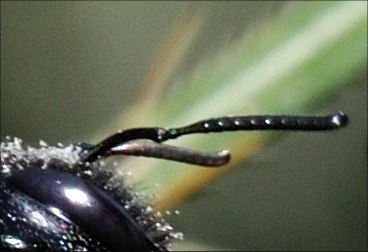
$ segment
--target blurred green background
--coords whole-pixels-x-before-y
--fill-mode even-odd
[[[187,124],[199,119],[186,117],[183,108],[200,108],[201,101],[211,100],[212,94],[226,85],[221,83],[234,78],[246,68],[252,69],[262,65],[260,61],[286,40],[305,28],[304,22],[323,19],[325,14],[339,7],[340,2],[297,2],[210,2],[200,3],[178,2],[1,2],[1,139],[8,135],[20,137],[30,144],[37,144],[40,138],[51,144],[58,143],[93,142],[104,132],[112,132],[121,127],[116,121],[131,117],[138,108],[129,107],[134,101],[140,105],[139,87],[163,46],[174,31],[180,32],[179,22],[194,13],[200,18],[194,24],[193,38],[186,36],[179,42],[188,45],[178,64],[171,71],[166,85],[150,110],[138,113],[133,126],[180,126],[163,118],[179,114]],[[305,113],[324,114],[341,109],[350,116],[350,125],[343,130],[325,134],[291,133],[270,140],[268,146],[251,158],[238,164],[239,168],[232,171],[177,206],[182,214],[167,216],[176,228],[184,233],[186,240],[174,248],[186,250],[367,250],[367,125],[367,18],[365,13],[360,31],[330,46],[332,51],[324,50],[317,54],[314,63],[319,69],[299,68],[288,78],[282,79],[286,84],[263,88],[262,95],[253,99],[257,102],[244,100],[228,107],[225,101],[214,105],[211,110],[200,109],[199,113],[207,117],[218,116],[216,110],[232,114],[277,113]],[[237,47],[244,48],[247,62],[242,65],[233,59],[238,55]],[[310,70],[310,85],[303,84],[309,79],[300,80],[302,88],[286,83],[307,75]],[[209,83],[197,87],[190,83],[202,78]],[[272,69],[276,71],[289,63],[286,58]],[[367,2],[357,2],[359,8],[366,10]],[[252,83],[245,83],[245,89],[252,89]],[[289,102],[290,95],[295,93],[295,101]],[[308,103],[302,103],[302,97],[308,97]],[[148,97],[151,91],[146,91],[142,97]],[[328,34],[320,34],[321,41]],[[221,70],[234,65],[227,72]],[[330,89],[330,82],[337,85]],[[156,169],[154,173],[165,174]],[[222,148],[231,148],[225,143]],[[273,71],[262,73],[267,76]]]

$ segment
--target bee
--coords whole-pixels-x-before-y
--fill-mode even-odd
[[[128,155],[158,158],[209,167],[223,166],[230,161],[230,153],[225,150],[217,152],[205,152],[163,144],[168,140],[191,134],[233,131],[264,130],[286,130],[319,131],[337,129],[347,125],[348,116],[341,111],[327,116],[279,116],[267,115],[222,117],[200,121],[183,127],[166,129],[158,127],[148,128],[135,128],[122,131],[110,136],[96,144],[81,143],[67,146],[48,146],[44,143],[38,148],[25,145],[20,138],[9,139],[1,144],[0,203],[0,250],[40,251],[169,251],[174,240],[182,239],[182,234],[178,232],[147,204],[140,201],[139,194],[132,188],[124,184],[118,176],[112,172],[112,168],[105,164],[104,160],[113,155]]]

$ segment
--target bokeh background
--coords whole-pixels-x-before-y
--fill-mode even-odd
[[[221,111],[231,114],[282,113],[326,114],[341,109],[351,117],[348,128],[329,133],[292,133],[272,135],[261,133],[260,139],[250,139],[246,148],[234,139],[230,144],[216,135],[214,142],[208,141],[208,147],[234,149],[236,169],[218,176],[214,183],[191,190],[190,197],[182,197],[170,208],[179,209],[181,214],[168,216],[173,225],[185,235],[185,241],[177,244],[175,249],[191,250],[367,250],[367,2],[356,2],[349,6],[341,6],[342,2],[207,2],[203,3],[175,2],[6,2],[1,1],[1,139],[8,135],[18,137],[35,146],[41,138],[51,145],[57,143],[94,142],[122,127],[143,126],[177,126],[203,118],[222,115]],[[210,110],[201,107],[202,102],[211,101],[217,90],[224,90],[223,96],[227,97],[234,91],[226,84],[248,69],[260,69],[261,75],[268,76],[290,63],[286,57],[267,72],[262,70],[262,59],[313,22],[324,18],[331,23],[331,31],[340,22],[341,26],[353,18],[347,16],[345,21],[331,19],[330,14],[342,7],[349,7],[353,11],[364,10],[356,32],[345,36],[352,40],[341,39],[331,45],[331,52],[324,50],[317,52],[313,62],[300,67],[287,76],[308,76],[309,70],[313,74],[292,91],[292,78],[284,78],[284,85],[261,87],[261,95],[239,102],[230,96],[227,101],[213,102]],[[164,163],[148,160],[156,165],[154,174],[165,174],[165,168],[191,180],[193,175],[202,179],[198,174],[188,175],[186,171],[198,171],[197,167],[182,166],[178,169],[169,162]],[[234,60],[240,47],[250,62],[243,65]],[[148,185],[160,183],[159,193],[170,186],[159,180],[148,181]],[[140,163],[129,163],[129,167],[148,169],[147,161]],[[153,188],[142,183],[148,175],[143,173],[138,179],[143,189]],[[192,118],[181,111],[196,108],[197,115]],[[328,30],[310,42],[321,40],[328,35]],[[244,83],[241,88],[252,90],[254,83]],[[246,160],[236,155],[243,152],[251,153]],[[181,181],[174,186],[184,190],[186,184]],[[164,117],[172,118],[179,113],[178,119],[172,122]],[[162,197],[159,202],[173,200]],[[319,68],[310,70],[311,64]],[[253,151],[250,146],[258,146]]]

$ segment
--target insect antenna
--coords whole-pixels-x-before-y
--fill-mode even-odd
[[[191,164],[209,167],[218,167],[223,165],[229,162],[230,158],[230,154],[228,150],[224,150],[217,152],[207,152],[190,149],[164,144],[157,143],[149,140],[134,140],[120,146],[114,147],[111,151],[111,155],[126,155],[141,156],[157,158],[169,160]]]
[[[125,130],[109,137],[87,150],[81,162],[83,163],[92,162],[100,158],[112,155],[130,155],[160,158],[182,162],[206,166],[220,166],[227,163],[230,159],[230,155],[227,151],[213,152],[204,152],[167,145],[159,143],[185,135],[200,133],[204,133],[234,131],[261,130],[282,130],[305,131],[320,131],[337,129],[346,125],[348,121],[348,117],[341,111],[327,116],[289,116],[283,115],[241,116],[221,117],[201,121],[182,127],[166,129],[157,127],[149,128],[138,128]],[[151,141],[136,141],[142,139]]]
[[[168,139],[174,139],[183,135],[198,133],[208,133],[215,132],[234,131],[257,130],[289,130],[298,131],[296,130],[305,131],[319,131],[335,129],[345,126],[349,118],[342,112],[338,112],[327,116],[293,116],[281,115],[243,116],[223,117],[200,121],[196,123],[180,128],[173,128],[166,131],[161,138],[163,142]]]

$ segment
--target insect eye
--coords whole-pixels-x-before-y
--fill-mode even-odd
[[[83,151],[80,147],[64,148],[57,148],[51,147],[38,149],[32,148],[25,149],[13,143],[2,144],[1,155],[2,169],[0,175],[0,201],[1,205],[0,214],[0,248],[7,249],[21,248],[27,251],[34,248],[49,250],[66,251],[166,251],[171,239],[175,234],[170,226],[155,214],[150,207],[139,203],[137,197],[129,187],[125,186],[109,173],[109,169],[98,162],[83,168],[75,164],[77,158]],[[70,156],[77,155],[69,163],[59,158],[66,154]],[[45,154],[49,159],[44,159]]]
[[[16,189],[44,205],[47,210],[58,209],[59,214],[63,219],[76,224],[79,226],[94,239],[98,240],[108,248],[112,250],[117,250],[122,249],[128,251],[135,251],[133,250],[145,251],[149,250],[147,238],[130,216],[115,202],[103,191],[90,183],[68,173],[49,169],[45,170],[34,168],[29,168],[23,171],[19,171],[14,173],[5,180]]]

